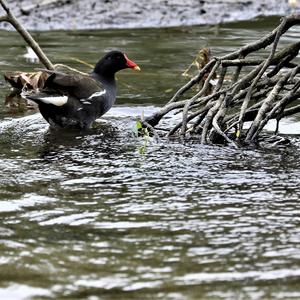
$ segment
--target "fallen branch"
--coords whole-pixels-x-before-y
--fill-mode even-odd
[[[298,112],[300,107],[297,101],[299,99],[300,79],[299,63],[296,59],[300,49],[300,42],[296,42],[290,45],[280,48],[281,39],[288,29],[296,25],[300,25],[300,14],[284,17],[278,27],[262,38],[226,55],[213,58],[205,64],[193,78],[179,89],[165,106],[144,121],[149,124],[158,131],[157,125],[163,121],[164,127],[162,134],[169,136],[178,134],[183,135],[196,136],[200,135],[202,143],[229,143],[236,146],[242,142],[252,143],[258,139],[259,135],[269,120],[273,118],[280,121],[282,117]],[[201,81],[202,88],[190,98],[181,100],[184,94]],[[164,125],[172,122],[167,122],[171,115],[182,113],[182,119],[174,125]],[[257,52],[268,47],[270,48],[268,57],[264,59],[257,59]],[[208,87],[216,76],[217,81],[211,92],[207,95]],[[243,129],[244,122],[251,122],[249,129]]]

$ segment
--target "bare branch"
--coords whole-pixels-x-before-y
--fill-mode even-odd
[[[287,30],[293,26],[300,25],[300,15],[291,15],[282,19],[278,27],[262,38],[226,55],[212,59],[203,67],[196,76],[178,90],[169,102],[159,111],[146,119],[153,128],[169,113],[176,111],[182,113],[182,120],[168,130],[167,136],[173,135],[181,128],[180,133],[184,135],[187,131],[191,136],[201,134],[201,143],[223,142],[237,146],[234,136],[242,142],[252,142],[257,138],[270,118],[277,118],[278,124],[282,117],[295,113],[299,111],[299,105],[294,105],[299,97],[300,78],[299,63],[297,56],[300,50],[300,42],[297,41],[290,45],[280,48],[279,42]],[[203,87],[190,98],[178,101],[184,94],[200,81],[203,82]],[[250,54],[258,56],[256,52],[271,45],[267,59],[247,58]],[[213,77],[217,79],[215,87],[207,95],[208,87]],[[243,130],[243,124],[246,120],[252,122],[249,131]]]
[[[19,22],[12,13],[9,8],[5,0],[0,0],[0,4],[5,11],[7,15],[3,16],[0,18],[0,22],[9,22],[18,32],[23,38],[26,43],[31,47],[38,57],[44,66],[48,69],[53,70],[54,68],[51,62],[47,57],[36,41],[33,38],[30,34]]]

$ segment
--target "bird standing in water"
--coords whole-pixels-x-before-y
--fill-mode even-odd
[[[98,61],[92,72],[88,75],[78,73],[70,74],[66,74],[61,72],[46,70],[49,75],[42,89],[28,93],[24,92],[20,95],[25,98],[36,102],[42,115],[51,126],[64,128],[69,127],[86,128],[90,128],[93,122],[107,112],[111,108],[115,101],[116,97],[116,88],[115,73],[123,69],[130,68],[136,70],[140,70],[137,64],[132,61],[123,53],[119,51],[111,51]]]

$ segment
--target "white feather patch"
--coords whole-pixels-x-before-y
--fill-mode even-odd
[[[88,99],[92,99],[92,98],[101,96],[105,94],[106,94],[106,90],[104,90],[102,91],[96,92],[91,95],[90,95]]]
[[[61,106],[67,103],[68,99],[68,96],[55,96],[51,97],[51,96],[49,97],[43,97],[39,98],[39,100],[47,104],[51,104],[57,106]]]

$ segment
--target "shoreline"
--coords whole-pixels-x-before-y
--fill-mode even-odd
[[[186,0],[183,5],[181,0],[164,1],[154,0],[151,1],[147,0],[126,0],[126,2],[119,0],[83,0],[79,1],[75,0],[21,0],[17,2],[14,0],[8,0],[8,5],[19,21],[29,30],[39,31],[56,30],[114,29],[151,28],[163,28],[183,26],[204,25],[210,25],[238,21],[249,20],[261,16],[282,16],[293,12],[287,1],[269,0],[249,1],[251,0],[222,0],[218,1],[210,0]],[[0,29],[13,30],[10,24],[1,22]]]

